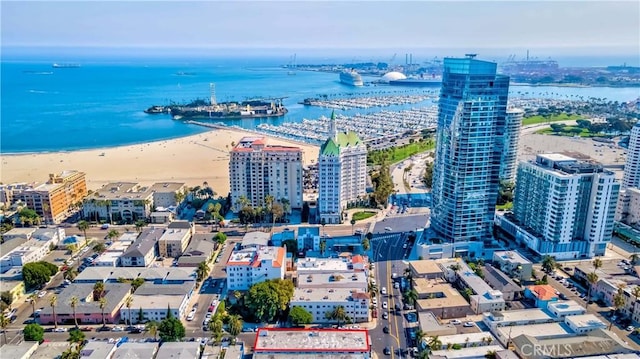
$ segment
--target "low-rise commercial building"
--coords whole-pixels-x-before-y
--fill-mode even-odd
[[[493,289],[481,278],[463,261],[455,261],[459,267],[456,271],[456,276],[458,283],[467,288],[471,289],[474,293],[470,297],[471,310],[476,314],[480,314],[486,312],[500,311],[504,310],[506,305],[502,293],[498,290]]]
[[[299,275],[297,284],[299,288],[310,288],[327,289],[331,288],[336,289],[352,289],[364,292],[368,292],[368,279],[365,272],[354,272],[350,273],[324,273],[306,274],[302,276]]]
[[[523,359],[548,359],[597,357],[615,354],[629,354],[635,352],[613,333],[608,330],[597,329],[583,335],[566,335],[554,337],[535,336],[530,334],[524,333],[513,336],[511,340],[515,352]],[[616,355],[609,358],[624,358]]]
[[[417,260],[409,262],[409,266],[413,278],[436,279],[440,279],[444,278],[444,273],[442,269],[435,260]]]
[[[242,290],[247,290],[254,284],[273,279],[283,279],[286,267],[286,250],[282,247],[263,247],[258,249],[253,248],[243,249],[237,251],[233,251],[226,265],[227,271],[227,287],[229,291]]]
[[[299,358],[338,357],[342,359],[371,359],[371,345],[368,330],[352,330],[317,329],[259,328],[256,336],[256,341],[253,355],[254,359],[265,359],[276,358],[280,359]]]
[[[295,288],[293,298],[290,303],[291,308],[298,306],[303,308],[313,315],[313,323],[327,323],[334,322],[334,320],[327,318],[327,314],[333,311],[336,307],[340,306],[344,307],[345,312],[354,323],[369,322],[369,317],[370,295],[365,292],[349,289],[325,289]]]
[[[586,313],[584,306],[572,300],[568,300],[564,301],[560,301],[552,302],[548,303],[547,307],[547,311],[552,315],[559,319],[563,319],[568,316],[581,315]]]
[[[196,274],[194,268],[183,268],[173,267],[165,268],[161,267],[141,268],[136,268],[118,267],[114,268],[100,267],[88,267],[78,275],[74,281],[76,283],[85,283],[94,284],[98,281],[109,283],[118,283],[120,279],[132,280],[137,278],[141,278],[148,282],[152,282],[156,284],[177,284],[190,283],[195,285]]]
[[[121,318],[130,319],[134,324],[151,320],[160,321],[167,316],[167,307],[171,308],[172,313],[175,317],[180,319],[184,317],[189,302],[193,295],[194,287],[190,282],[179,284],[155,284],[150,282],[146,282],[138,288],[132,296],[132,303],[130,308],[124,307],[120,308]]]
[[[481,347],[488,346],[492,344],[497,344],[497,341],[491,333],[481,332],[476,333],[471,333],[448,335],[439,336],[441,344],[441,348],[430,348],[433,350],[444,350],[448,348],[451,349],[455,345],[465,348],[470,347]],[[428,338],[424,338],[424,344],[428,344]]]
[[[571,333],[569,328],[563,323],[547,323],[545,324],[537,324],[513,326],[505,326],[497,327],[492,333],[504,347],[507,345],[508,340],[521,335],[526,335],[535,338],[541,339],[565,336]]]
[[[415,278],[413,281],[413,289],[418,293],[418,299],[416,302],[416,309],[419,311],[428,311],[432,312],[437,316],[443,319],[464,317],[472,312],[471,311],[469,304],[460,293],[449,284],[442,280],[429,280],[421,278]]]
[[[420,330],[428,337],[439,336],[453,335],[457,333],[457,329],[455,325],[451,324],[445,324],[440,321],[431,311],[419,311],[418,314]]]
[[[580,315],[576,315],[570,316],[565,317],[564,321],[574,333],[578,333],[580,334],[589,332],[596,329],[606,329],[607,325],[604,323],[593,314],[584,314]]]
[[[554,323],[559,320],[549,315],[546,311],[537,308],[533,309],[515,310],[508,311],[485,313],[483,315],[483,322],[495,335],[495,330],[500,327],[505,327],[522,326],[536,324]]]
[[[258,248],[265,247],[269,245],[270,235],[269,233],[257,231],[249,232],[244,235],[241,244],[241,249],[252,248]]]
[[[97,324],[103,322],[102,312],[104,314],[104,321],[111,324],[118,323],[120,319],[119,310],[126,298],[131,293],[131,285],[126,283],[109,283],[105,285],[105,290],[104,297],[106,300],[106,306],[102,311],[99,301],[93,299],[93,284],[73,283],[64,288],[57,298],[57,304],[55,308],[55,320],[59,323],[65,323],[69,324],[74,323],[74,308],[70,306],[71,298],[75,297],[79,299],[78,304],[75,309],[76,317],[79,324]],[[53,308],[46,305],[40,314],[40,324],[54,324]]]
[[[30,239],[6,253],[4,253],[0,259],[0,269],[5,270],[8,268],[16,266],[23,266],[28,263],[36,262],[41,260],[49,253],[51,248],[56,246],[65,236],[65,232],[63,228],[47,228],[34,230],[31,234]]]
[[[200,358],[201,348],[200,343],[196,342],[164,342],[161,346],[155,358],[156,359],[175,359]],[[228,358],[225,354],[224,359]]]
[[[506,273],[511,277],[523,280],[529,280],[532,276],[532,272],[533,266],[532,262],[527,259],[517,251],[500,251],[493,254],[493,265],[497,268]]]
[[[298,251],[304,252],[309,251],[319,252],[321,239],[320,238],[320,227],[298,227],[297,241]]]
[[[440,350],[431,352],[429,356],[430,359],[478,359],[485,358],[488,352],[495,352],[505,349],[499,345],[488,345],[490,346],[474,347],[462,348],[458,350]]]

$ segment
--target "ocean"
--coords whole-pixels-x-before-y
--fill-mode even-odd
[[[104,60],[84,58],[79,68],[52,68],[52,62],[39,59],[4,61],[0,64],[1,76],[0,153],[14,153],[67,151],[108,147],[174,138],[204,132],[206,128],[173,120],[167,115],[146,115],[143,110],[153,105],[168,105],[171,101],[179,103],[199,98],[210,98],[210,83],[214,83],[217,101],[243,100],[251,98],[282,97],[289,112],[283,118],[227,120],[227,124],[252,129],[262,122],[276,124],[331,115],[331,109],[304,106],[297,103],[306,98],[325,94],[343,96],[366,96],[423,92],[427,90],[382,86],[349,87],[339,83],[337,74],[299,71],[292,75],[272,60],[248,59],[217,59],[188,61],[175,59]],[[557,97],[562,98],[570,95],[605,98],[615,101],[629,101],[640,96],[638,88],[577,88],[512,86],[511,91],[513,96]],[[346,115],[377,111],[370,109],[364,110],[338,111]],[[431,104],[430,103],[384,108],[392,110]]]

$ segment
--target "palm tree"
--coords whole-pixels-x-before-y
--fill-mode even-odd
[[[337,321],[337,326],[340,327],[341,321],[345,321],[349,318],[344,307],[342,306],[337,306],[331,311],[327,312],[326,317]]]
[[[10,323],[10,318],[8,318],[4,315],[1,312],[0,315],[0,329],[1,327],[3,332],[5,345],[8,343],[7,338],[7,328]]]
[[[439,336],[435,335],[437,336],[432,336],[429,340],[428,345],[429,347],[432,351],[437,350],[441,350],[442,346],[442,342],[439,338]]]
[[[622,293],[623,289],[620,287],[617,294],[613,297],[613,302],[616,312],[617,312],[624,306],[625,302],[624,296]],[[610,321],[610,324],[608,330],[611,330],[612,324],[613,326],[613,321]]]
[[[118,237],[119,236],[119,232],[115,229],[112,229],[108,231],[107,236],[108,239],[111,240]]]
[[[243,323],[239,316],[237,315],[232,315],[229,317],[228,328],[229,332],[233,337],[235,342],[235,339],[240,333],[242,329]]]
[[[542,260],[542,267],[545,272],[549,273],[553,272],[556,266],[556,263],[555,258],[549,255],[545,255]]]
[[[199,264],[196,271],[197,278],[197,282],[201,282],[207,274],[209,270],[209,268],[206,261],[204,261],[200,263]]]
[[[78,328],[78,323],[76,313],[76,309],[78,305],[79,301],[78,297],[76,296],[72,296],[69,304],[71,306],[73,314],[74,319],[75,327]]]
[[[154,341],[157,340],[158,323],[155,321],[151,321],[146,324],[146,328],[150,335],[152,335],[154,339]]]
[[[83,220],[80,220],[77,225],[78,229],[82,231],[84,235],[85,241],[85,245],[88,243],[87,230],[89,228],[89,224],[87,221]]]
[[[352,218],[350,221],[350,223],[352,227],[352,233],[354,233],[354,227],[356,223],[356,220]]]
[[[52,311],[54,322],[54,326],[57,330],[57,318],[55,310],[55,308],[57,304],[57,297],[55,294],[51,296],[49,300],[49,303],[52,309]]]
[[[599,258],[595,258],[592,263],[592,264],[594,268],[594,272],[600,268],[602,267],[603,263],[601,259]]]
[[[326,239],[321,239],[320,244],[319,242],[319,247],[321,255],[322,256],[323,256],[326,249]]]
[[[238,204],[239,209],[238,210],[243,208],[249,205],[250,203],[249,199],[244,195],[240,195],[242,196],[239,196],[237,201],[236,204]]]
[[[419,328],[416,332],[415,330],[416,342],[417,346],[419,350],[422,350],[424,347],[424,340],[426,337],[426,333],[424,332],[420,329]]]
[[[588,273],[586,277],[589,284],[587,299],[585,306],[585,308],[588,307],[589,302],[591,299],[592,288],[597,284],[598,280],[598,275],[594,272],[590,273]]]
[[[145,227],[147,223],[145,221],[141,220],[137,220],[134,225],[135,225],[136,231],[140,233],[144,227]]]
[[[132,318],[131,309],[132,304],[133,300],[133,298],[130,294],[125,300],[125,306],[127,307],[129,314],[129,327],[131,327],[132,323],[131,316]]]
[[[403,293],[404,301],[408,304],[412,306],[415,305],[416,302],[418,298],[418,294],[416,290],[415,289],[411,289],[411,290],[406,291]]]
[[[29,300],[32,306],[32,315],[35,319],[35,307],[36,301],[38,297],[36,292],[32,292],[28,297]]]
[[[107,303],[107,301],[105,297],[101,297],[99,300],[99,307],[101,310],[102,321],[103,327],[106,327],[105,314],[104,310],[105,310]]]
[[[105,288],[104,282],[99,281],[95,283],[93,289],[93,300],[96,301],[100,299],[103,296]]]

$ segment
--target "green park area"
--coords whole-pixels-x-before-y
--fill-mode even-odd
[[[384,161],[390,164],[394,164],[402,161],[416,154],[435,149],[435,141],[428,138],[397,147],[393,147],[381,150],[375,150],[369,151],[367,161],[369,165],[381,165]]]
[[[358,221],[366,219],[372,217],[376,215],[376,212],[368,211],[361,211],[353,214],[352,217],[353,220]]]
[[[561,121],[577,120],[583,118],[582,116],[574,114],[560,113],[562,114],[542,116],[544,115],[537,115],[529,117],[523,119],[522,124],[524,126],[539,124],[549,123]]]

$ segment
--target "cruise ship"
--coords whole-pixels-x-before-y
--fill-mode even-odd
[[[343,70],[340,74],[340,82],[347,85],[354,86],[364,86],[363,81],[361,75],[359,74],[354,70]]]

